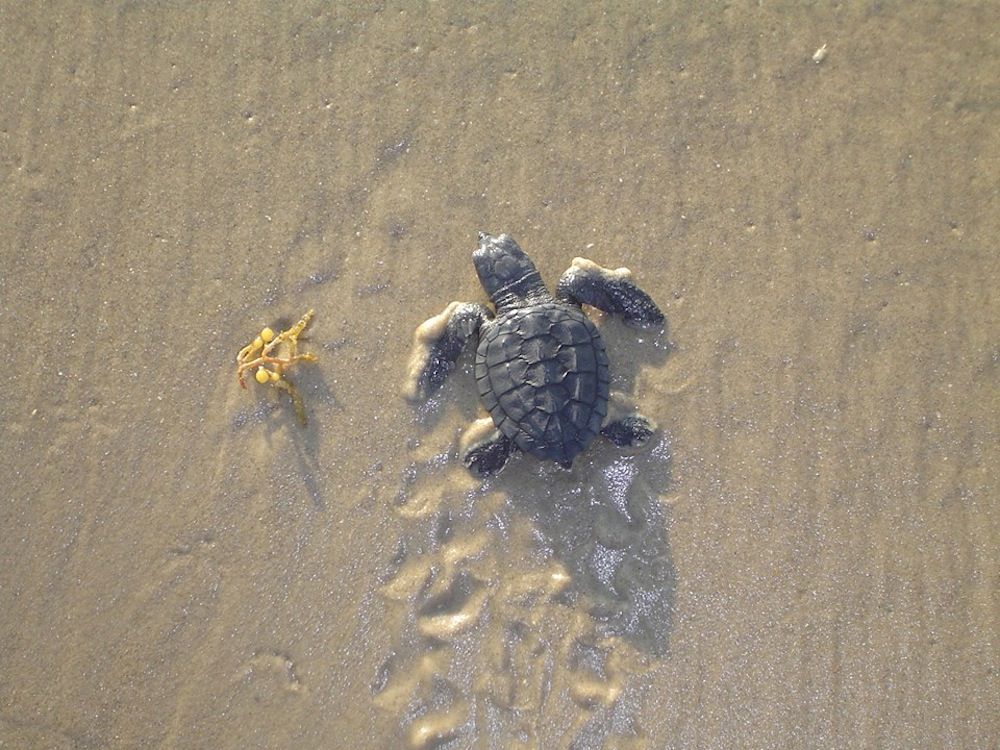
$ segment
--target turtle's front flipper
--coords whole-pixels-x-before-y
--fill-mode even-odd
[[[628,268],[606,269],[585,258],[575,258],[570,268],[561,277],[557,286],[557,297],[578,303],[585,303],[611,313],[622,314],[626,322],[636,324],[663,324],[664,315],[650,297],[631,280],[631,273]]]
[[[613,392],[609,401],[608,413],[601,430],[601,434],[615,445],[619,447],[637,447],[643,445],[652,435],[656,428],[655,424],[644,416],[635,412],[633,408],[621,393]]]
[[[467,340],[478,331],[482,323],[490,319],[492,313],[484,306],[479,304],[452,302],[439,314],[422,323],[415,331],[407,378],[404,388],[404,395],[412,401],[427,397],[442,384],[466,345]]]
[[[485,478],[496,474],[505,466],[514,449],[513,443],[496,428],[491,418],[487,417],[476,421],[463,433],[459,448],[464,465],[478,478]]]

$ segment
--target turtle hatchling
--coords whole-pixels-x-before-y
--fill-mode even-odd
[[[607,269],[583,258],[576,258],[559,280],[554,296],[548,291],[531,259],[509,235],[493,236],[479,232],[479,244],[472,257],[478,276],[495,309],[495,313],[483,304],[451,302],[442,313],[424,322],[416,331],[406,391],[411,400],[425,399],[442,384],[470,339],[477,340],[475,375],[481,400],[491,417],[478,420],[464,434],[459,445],[465,465],[476,475],[487,478],[502,469],[516,449],[569,468],[575,458],[599,433],[620,447],[641,445],[653,433],[653,424],[643,416],[616,408],[609,416],[609,363],[601,334],[581,308],[584,303],[610,313],[621,314],[629,324],[661,325],[665,318],[653,300],[632,281],[629,269]]]

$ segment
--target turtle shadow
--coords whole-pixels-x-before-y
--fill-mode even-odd
[[[539,536],[539,544],[564,566],[573,581],[568,595],[590,615],[599,634],[621,637],[642,653],[658,657],[667,653],[672,625],[677,577],[669,542],[670,507],[663,499],[672,486],[669,438],[662,434],[658,440],[626,455],[609,443],[591,447],[592,457],[569,472],[550,464],[538,464],[535,473],[522,471],[503,482],[503,475],[493,482],[494,488],[506,494],[515,511],[531,517]],[[522,456],[518,462],[533,460]]]
[[[628,395],[634,391],[637,377],[642,366],[661,368],[675,348],[669,337],[669,330],[665,321],[662,328],[641,327],[627,324],[616,316],[599,313],[590,315],[598,324],[610,360],[611,388]],[[637,403],[637,407],[640,412],[643,404]]]

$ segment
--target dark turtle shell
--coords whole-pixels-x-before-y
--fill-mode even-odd
[[[553,301],[518,308],[502,315],[482,329],[475,370],[480,396],[498,429],[519,448],[540,458],[552,460],[568,465],[599,431],[607,412],[609,385],[608,359],[599,331],[579,308]]]

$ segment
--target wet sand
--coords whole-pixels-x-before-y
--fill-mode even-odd
[[[1000,495],[998,491],[1000,151],[1000,4],[844,3],[821,7],[620,3],[618,8],[394,3],[352,9],[320,3],[189,6],[2,2],[0,15],[0,316],[7,338],[6,390],[0,408],[8,493],[0,508],[0,746],[15,748],[432,748],[993,747],[1000,732]],[[576,255],[631,270],[668,316],[667,333],[639,332],[601,314],[615,381],[661,428],[647,446],[628,452],[597,441],[568,473],[521,457],[485,486],[471,479],[455,456],[459,432],[478,415],[468,357],[432,404],[416,409],[400,396],[413,329],[452,300],[485,301],[469,260],[478,229],[514,234],[551,285]],[[290,324],[311,307],[317,311],[304,346],[321,360],[292,370],[310,419],[300,428],[286,398],[235,382],[234,354],[265,325]]]

